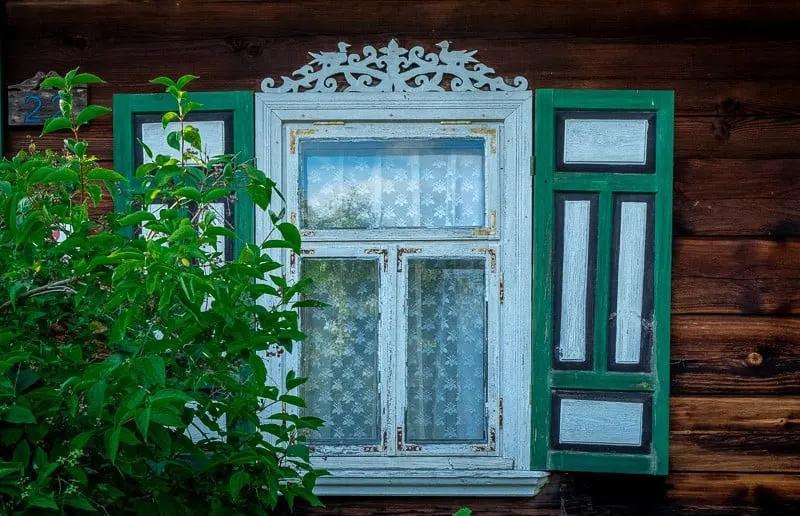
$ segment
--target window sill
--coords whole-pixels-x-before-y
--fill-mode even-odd
[[[501,496],[529,497],[537,495],[547,481],[548,473],[539,471],[493,470],[451,470],[447,471],[435,470],[380,470],[332,470],[332,475],[318,479],[315,494],[322,496],[471,496],[482,497]]]

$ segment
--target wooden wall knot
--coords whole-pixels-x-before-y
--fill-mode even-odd
[[[747,365],[754,367],[760,366],[764,360],[763,356],[758,352],[755,351],[748,354],[746,360]]]

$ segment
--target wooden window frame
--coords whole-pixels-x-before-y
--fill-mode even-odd
[[[502,328],[500,348],[501,383],[498,387],[503,409],[496,407],[499,423],[495,456],[443,456],[315,457],[313,462],[335,474],[318,480],[318,493],[324,495],[418,495],[529,496],[537,493],[546,480],[546,472],[530,471],[530,403],[531,333],[529,283],[531,268],[532,182],[530,171],[532,144],[532,92],[464,92],[386,93],[256,93],[256,161],[284,191],[293,194],[297,186],[285,170],[288,155],[297,149],[299,139],[331,127],[371,123],[394,124],[435,124],[439,128],[473,128],[490,135],[489,145],[498,156],[498,171],[501,182],[496,227],[489,221],[485,233],[453,235],[453,242],[489,242],[499,247],[498,292],[488,294],[497,296]],[[336,242],[336,233],[304,231],[304,246]],[[283,377],[292,364],[284,357],[273,357],[267,360],[269,375]],[[255,223],[256,239],[266,237],[268,217],[257,210]],[[295,259],[289,251],[275,251],[275,258],[288,265]],[[424,248],[426,237],[421,233],[407,237]],[[289,206],[290,211],[297,212],[298,206]]]

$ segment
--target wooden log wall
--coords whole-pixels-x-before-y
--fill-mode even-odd
[[[90,102],[110,105],[112,92],[157,92],[146,80],[161,75],[199,74],[196,90],[258,89],[262,77],[286,75],[308,61],[307,51],[332,50],[341,39],[359,47],[396,38],[405,46],[450,40],[456,49],[477,49],[479,58],[505,77],[526,76],[532,88],[674,89],[676,93],[671,436],[671,474],[665,478],[564,474],[554,475],[544,492],[533,499],[329,499],[327,509],[312,514],[387,514],[445,515],[466,504],[478,514],[553,515],[606,514],[704,514],[755,515],[800,513],[800,31],[800,3],[795,0],[663,0],[618,2],[611,0],[438,0],[293,0],[289,1],[191,0],[7,0],[6,67],[8,84],[19,82],[39,71],[65,71],[77,65],[106,79],[109,85],[91,89]],[[86,134],[95,153],[109,166],[113,158],[111,123],[97,122]],[[10,147],[59,145],[60,137],[36,139],[37,130],[14,128],[10,133]]]

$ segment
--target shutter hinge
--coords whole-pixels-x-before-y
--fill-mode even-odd
[[[498,428],[501,429],[503,428],[503,398],[500,398],[498,404]]]
[[[505,292],[504,279],[504,273],[500,273],[499,292],[499,303],[502,304],[504,303]]]

